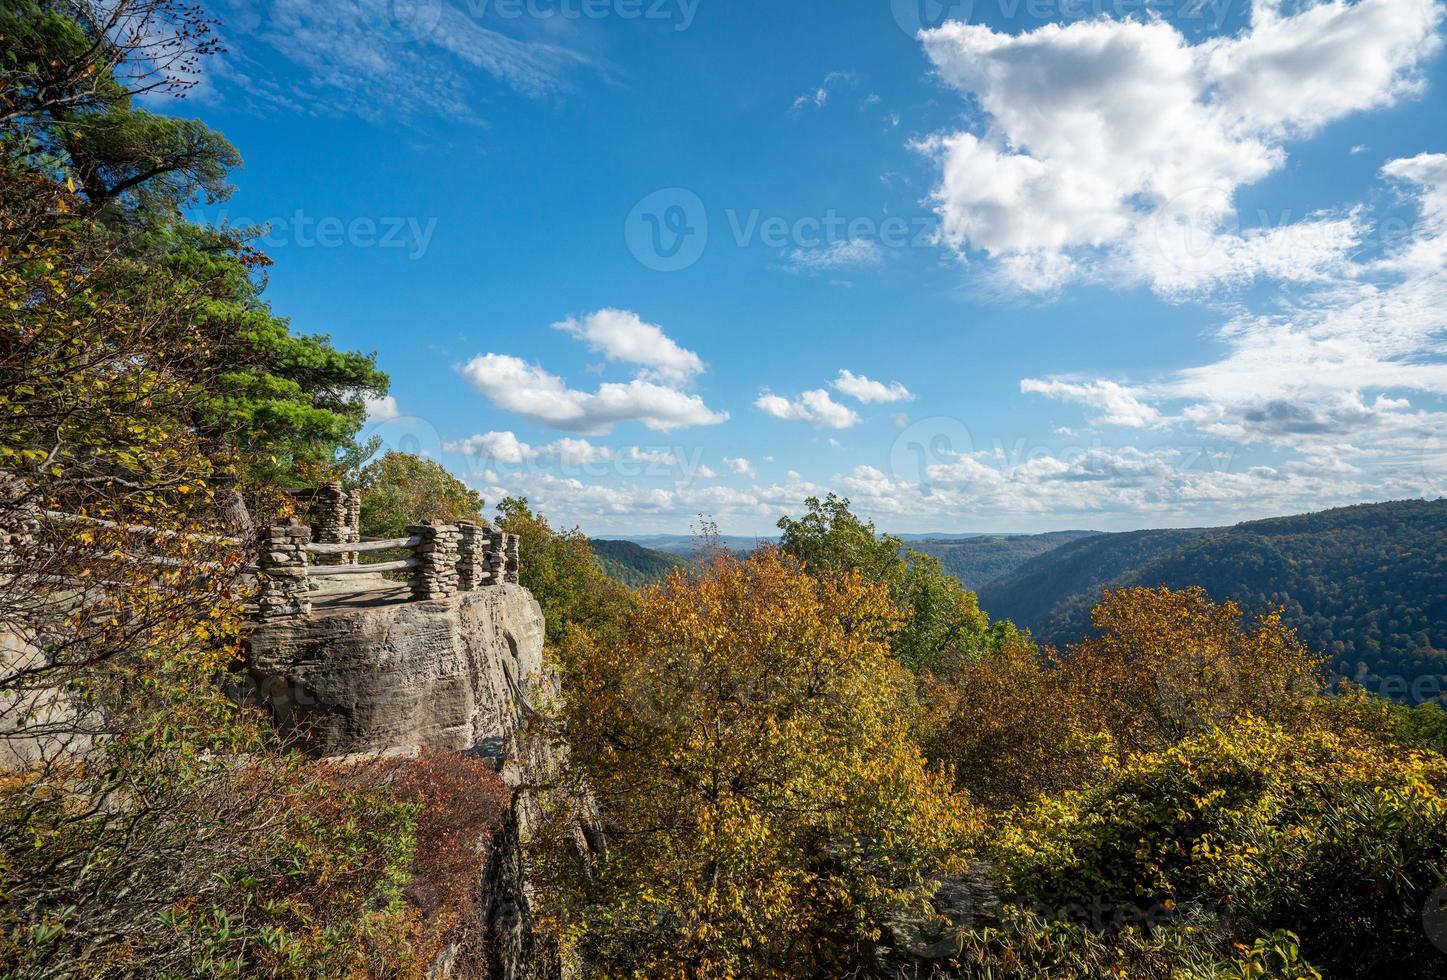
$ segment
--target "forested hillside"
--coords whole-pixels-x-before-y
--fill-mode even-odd
[[[1305,515],[1257,521],[1209,531],[1148,531],[1107,535],[1066,545],[1020,567],[1016,573],[982,590],[981,603],[991,613],[1030,627],[1042,642],[1059,644],[1078,638],[1090,628],[1090,611],[1104,586],[1203,586],[1215,600],[1235,599],[1250,614],[1281,606],[1286,620],[1309,646],[1331,656],[1331,669],[1376,689],[1384,677],[1399,676],[1409,685],[1418,678],[1447,672],[1447,500],[1416,500],[1354,506]],[[1399,697],[1415,697],[1397,681],[1382,689]]]
[[[1012,572],[1031,559],[1068,543],[1099,535],[1096,531],[1067,530],[1034,534],[1008,535],[984,535],[966,538],[927,538],[907,540],[908,546],[916,551],[937,557],[947,572],[957,578],[965,587],[978,592],[988,583]]]
[[[624,584],[635,587],[661,582],[675,569],[692,567],[690,562],[675,555],[644,547],[634,542],[623,540],[589,539],[589,543],[598,563],[609,576]]]
[[[1023,563],[1012,573],[985,584],[978,591],[981,605],[993,615],[1009,618],[1021,626],[1028,626],[1039,636],[1044,635],[1053,612],[1062,601],[1078,595],[1097,597],[1102,586],[1118,579],[1159,555],[1185,544],[1210,530],[1196,529],[1148,530],[1103,534],[1070,542]]]

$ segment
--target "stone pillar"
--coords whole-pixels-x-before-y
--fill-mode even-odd
[[[486,584],[495,585],[504,581],[506,561],[504,545],[504,534],[496,528],[490,526],[485,529],[487,537],[483,562],[486,574]]]
[[[360,541],[360,524],[361,492],[358,488],[347,492],[346,507],[346,541],[356,543]],[[345,563],[355,565],[359,560],[359,552],[348,552],[344,557]]]
[[[458,523],[459,539],[459,553],[458,568],[459,589],[464,592],[471,591],[483,585],[487,578],[485,559],[485,550],[489,535],[489,527],[470,521],[463,521]]]
[[[505,561],[505,571],[504,580],[511,584],[518,584],[520,567],[519,560],[519,539],[517,535],[511,534],[503,534]]]
[[[311,540],[311,530],[293,518],[284,523],[274,524],[261,535],[259,551],[260,557],[258,577],[258,614],[262,622],[304,618],[311,614],[308,579],[306,546]]]
[[[413,552],[421,564],[412,571],[412,598],[419,600],[446,598],[457,593],[459,586],[458,563],[461,534],[456,525],[429,523],[407,527],[407,534],[420,536],[422,540]]]
[[[319,486],[313,499],[312,511],[316,532],[315,540],[319,543],[330,544],[339,544],[348,542],[347,532],[349,527],[347,514],[348,494],[339,482],[331,482]],[[319,555],[317,564],[347,564],[347,556],[343,554]]]

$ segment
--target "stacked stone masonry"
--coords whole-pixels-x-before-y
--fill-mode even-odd
[[[286,523],[272,525],[262,536],[259,546],[260,559],[258,581],[258,616],[262,621],[310,616],[311,610],[308,580],[306,546],[311,542],[311,530],[293,519]]]
[[[337,481],[319,486],[310,507],[315,530],[315,539],[318,543],[333,544],[347,543],[350,539],[348,507],[350,494]],[[318,556],[316,564],[350,564],[349,556],[344,554]]]
[[[345,507],[345,541],[349,543],[356,543],[360,541],[361,490],[354,489],[348,492]],[[348,552],[343,555],[344,564],[356,564],[359,559],[359,552]]]
[[[505,568],[504,581],[516,585],[519,581],[519,540],[517,535],[505,534],[501,536],[504,542]]]
[[[407,550],[414,562],[410,570],[410,589],[413,600],[442,599],[490,585],[519,583],[519,543],[517,535],[507,534],[485,522],[464,521],[454,524],[427,521],[406,528],[406,534],[419,540]],[[307,617],[311,611],[308,563],[335,567],[339,558],[349,565],[357,565],[358,552],[307,552],[314,535],[312,529],[294,519],[274,526],[263,534],[259,572],[258,613],[262,620]],[[321,486],[313,499],[310,517],[316,523],[315,540],[320,544],[346,544],[361,541],[354,525],[360,502],[355,492],[344,491],[338,483]],[[374,580],[366,584],[358,583],[363,589],[375,587]],[[327,574],[320,567],[317,575]]]
[[[422,539],[413,551],[420,564],[412,572],[412,591],[414,599],[423,600],[445,598],[456,594],[461,586],[458,566],[462,533],[456,525],[427,522],[407,528],[408,534]]]
[[[491,528],[471,521],[463,521],[458,524],[459,538],[459,556],[458,565],[459,589],[465,592],[474,590],[489,581],[485,561],[485,552],[487,543],[490,538]]]

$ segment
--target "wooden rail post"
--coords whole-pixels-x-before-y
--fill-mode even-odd
[[[284,523],[274,524],[263,533],[259,548],[258,595],[258,616],[263,622],[305,618],[311,615],[306,549],[311,540],[311,530],[293,518]]]

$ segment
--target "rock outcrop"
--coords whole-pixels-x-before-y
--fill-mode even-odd
[[[490,758],[514,791],[511,810],[479,870],[484,950],[447,947],[430,974],[438,979],[457,975],[456,963],[486,961],[488,975],[503,980],[547,978],[554,974],[553,957],[542,954],[534,932],[521,842],[537,806],[526,787],[544,780],[557,750],[545,739],[528,736],[528,722],[536,716],[531,701],[555,694],[555,683],[543,667],[544,620],[535,599],[520,585],[501,583],[441,599],[415,601],[407,587],[376,580],[365,593],[315,596],[312,617],[283,623],[262,623],[249,635],[242,696],[269,709],[280,733],[319,758],[404,753],[426,748],[448,749]]]
[[[316,756],[336,756],[409,747],[442,748],[516,758],[520,751],[515,739],[528,710],[529,689],[547,685],[542,662],[544,619],[531,593],[517,585],[500,584],[442,600],[408,601],[407,593],[381,591],[328,603],[318,598],[312,618],[257,627],[248,638],[245,671],[250,695],[270,710],[279,732]]]

